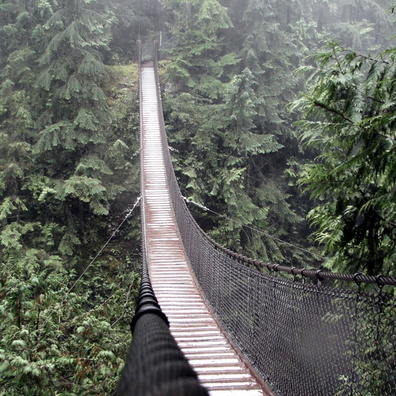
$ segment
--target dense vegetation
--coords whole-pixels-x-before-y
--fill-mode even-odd
[[[261,259],[298,266],[317,265],[322,262],[321,255],[307,239],[312,230],[305,219],[307,212],[317,204],[318,199],[332,200],[333,190],[326,186],[328,197],[302,195],[296,185],[304,164],[317,156],[319,148],[312,145],[302,151],[292,122],[301,116],[297,112],[291,115],[287,107],[306,87],[307,79],[313,71],[316,60],[311,56],[330,40],[336,40],[356,51],[377,53],[388,46],[392,35],[390,7],[392,2],[367,1],[363,4],[343,1],[213,1],[173,1],[166,2],[166,8],[170,41],[168,54],[169,62],[164,62],[168,78],[165,99],[171,144],[175,150],[176,166],[186,196],[223,216],[199,212],[200,223],[215,239],[231,248]],[[356,265],[342,253],[343,270],[364,270],[367,263]],[[294,72],[301,65],[307,65],[305,74]],[[343,247],[334,243],[332,253]],[[313,77],[308,84],[316,84]],[[377,265],[376,270],[382,270],[382,265]]]
[[[312,247],[306,240],[311,231],[305,217],[310,209],[318,241],[324,243],[330,258],[326,263],[339,270],[393,273],[394,269],[394,113],[394,50],[389,50],[393,27],[389,11],[393,0],[364,1],[286,0],[173,0],[163,1],[107,0],[2,0],[0,8],[0,395],[109,394],[115,385],[129,339],[128,325],[138,282],[139,220],[132,216],[102,252],[102,248],[128,214],[138,194],[138,106],[136,102],[136,66],[130,66],[138,36],[146,42],[161,40],[165,112],[176,168],[185,196],[213,210],[205,212],[192,206],[202,226],[221,243],[252,256],[293,265],[316,264],[323,261],[319,246]],[[306,162],[311,162],[319,154],[323,155],[305,170],[302,179],[314,196],[302,195],[296,184]],[[311,56],[327,41],[340,41],[320,56],[319,66]],[[306,95],[295,103],[292,115],[286,107],[305,89]],[[307,143],[302,150],[298,135]],[[300,133],[292,124],[298,119]],[[303,73],[293,73],[303,65]]]
[[[136,100],[132,68],[112,67],[105,65],[104,60],[110,61],[111,24],[115,17],[109,8],[99,2],[76,0],[63,2],[49,1],[3,1],[0,6],[1,31],[0,90],[0,197],[0,393],[5,395],[58,394],[109,394],[113,388],[129,341],[128,327],[137,285],[137,260],[128,242],[131,238],[137,246],[137,232],[123,229],[123,238],[108,244],[105,255],[92,260],[125,216],[135,200],[138,189],[138,168],[131,158],[139,145],[133,133],[137,129]]]
[[[390,273],[395,274],[395,155],[395,49],[389,50],[373,58],[343,48],[333,43],[328,50],[320,55],[320,67],[313,76],[315,82],[305,96],[295,104],[305,110],[306,119],[299,122],[305,144],[321,153],[316,162],[308,166],[301,180],[318,200],[317,205],[309,214],[312,222],[318,226],[315,236],[332,256],[329,263],[331,268],[349,272],[365,270],[368,274]]]

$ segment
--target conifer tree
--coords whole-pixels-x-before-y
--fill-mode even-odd
[[[172,81],[182,90],[188,87],[204,98],[216,100],[222,92],[222,81],[227,78],[224,68],[236,63],[235,55],[225,53],[221,32],[226,30],[232,26],[231,20],[228,16],[227,11],[217,0],[189,1],[172,0],[166,4],[171,9],[173,21],[170,25],[170,32],[175,42],[170,52],[172,62],[168,69],[172,76]]]
[[[282,79],[291,74],[290,58],[296,54],[283,46],[277,50],[268,32],[268,51],[263,49],[264,34],[270,25],[267,20],[268,3],[252,1],[248,10],[239,3],[238,7],[245,19],[242,33],[248,34],[240,63],[230,49],[239,49],[227,39],[232,29],[232,23],[220,12],[216,12],[209,18],[198,19],[209,10],[217,10],[216,6],[202,3],[203,11],[193,2],[174,2],[175,22],[171,31],[175,36],[176,43],[171,52],[171,62],[167,68],[172,79],[172,90],[185,91],[177,97],[165,98],[172,111],[169,119],[172,130],[178,131],[170,137],[177,150],[183,181],[191,198],[205,204],[221,213],[227,213],[230,217],[224,220],[207,216],[201,223],[209,228],[214,227],[212,234],[220,243],[263,259],[284,260],[290,250],[289,245],[283,249],[278,245],[279,237],[287,235],[299,218],[291,210],[286,196],[287,184],[281,181],[286,187],[282,189],[275,183],[269,183],[263,168],[270,160],[267,155],[276,153],[283,147],[276,136],[288,129],[284,125],[284,107],[288,98],[292,97],[291,89],[295,84],[288,79],[286,83]],[[253,232],[245,226],[269,228],[268,215],[273,225],[270,232],[266,234]],[[292,41],[284,32],[283,36],[286,45]],[[225,34],[223,23],[226,19],[229,27]],[[281,178],[286,163],[276,176]],[[237,23],[242,23],[242,16],[238,13]],[[272,58],[271,45],[276,53]],[[278,26],[274,17],[273,26]],[[275,68],[277,61],[281,66]]]
[[[327,2],[321,5],[321,25],[329,32],[331,40],[340,42],[344,46],[352,49],[356,51],[376,51],[387,48],[390,44],[392,33],[392,24],[390,14],[390,9],[394,4],[393,0],[368,0],[361,2],[336,0],[331,2]]]
[[[176,89],[173,94],[165,97],[165,103],[169,109],[169,120],[174,133],[170,136],[171,142],[178,151],[178,159],[189,196],[199,202],[206,202],[218,194],[218,199],[225,192],[221,190],[226,185],[230,188],[230,180],[238,180],[237,169],[223,169],[221,164],[225,156],[220,153],[221,131],[224,122],[222,102],[227,84],[230,80],[229,73],[237,60],[234,54],[227,54],[222,43],[222,31],[231,27],[231,22],[224,7],[216,0],[207,0],[194,2],[174,1],[168,3],[173,19],[170,31],[174,38],[175,43],[170,52],[171,61],[167,68],[171,83]],[[214,180],[218,181],[218,187],[214,188]],[[228,183],[219,180],[228,177]],[[219,172],[223,172],[223,176],[219,177]]]
[[[243,169],[243,187],[244,194],[238,194],[238,188],[224,189],[231,196],[234,203],[234,211],[230,213],[232,218],[238,219],[239,224],[265,230],[265,233],[257,232],[248,227],[239,231],[243,247],[250,254],[266,260],[277,260],[292,259],[286,252],[290,251],[290,247],[282,246],[279,238],[286,238],[293,233],[293,225],[300,219],[291,209],[286,200],[287,196],[274,181],[262,172],[261,164],[271,160],[271,155],[275,155],[283,146],[277,142],[276,136],[270,133],[263,133],[259,113],[262,100],[256,94],[257,81],[251,71],[246,68],[232,80],[228,87],[225,99],[225,117],[228,121],[225,125],[222,149],[227,155],[227,161],[233,162]]]
[[[262,242],[269,252],[267,257],[277,261],[284,260],[288,263],[297,264],[299,260],[308,260],[301,252],[292,248],[287,244],[283,244],[281,240],[305,246],[304,240],[297,235],[302,231],[299,225],[302,219],[296,212],[302,213],[298,196],[293,196],[294,204],[293,210],[289,201],[291,193],[297,193],[289,185],[286,178],[286,172],[290,164],[298,153],[297,141],[292,136],[289,118],[286,107],[300,88],[301,81],[292,75],[294,69],[306,55],[308,42],[314,43],[315,24],[310,11],[313,2],[263,1],[251,0],[246,3],[239,16],[239,27],[243,32],[244,41],[241,45],[242,63],[252,74],[255,80],[254,93],[257,98],[255,125],[256,132],[273,144],[266,145],[267,149],[257,154],[251,166],[250,183],[255,186],[256,196],[260,197],[261,205],[268,208],[268,224],[266,228],[267,234],[261,236]]]
[[[191,174],[191,189],[199,188],[195,175],[206,168],[210,169],[215,166],[217,147],[217,131],[222,126],[220,106],[226,83],[230,79],[225,67],[230,67],[237,62],[235,56],[225,53],[221,37],[221,31],[230,27],[230,22],[225,8],[221,6],[217,0],[197,1],[191,2],[174,0],[168,3],[168,10],[171,15],[172,21],[170,28],[174,43],[170,51],[171,61],[167,67],[167,72],[171,85],[174,89],[172,94],[165,97],[165,103],[171,111],[169,116],[172,121],[172,127],[177,132],[171,138],[183,158],[186,175]],[[200,193],[192,191],[193,195],[197,198]],[[207,167],[208,162],[213,165]],[[190,170],[190,164],[194,166]],[[201,189],[206,190],[204,185]]]
[[[64,1],[44,26],[52,38],[39,61],[42,69],[38,82],[44,105],[37,120],[37,127],[40,128],[39,138],[34,148],[37,160],[40,164],[44,163],[42,200],[48,200],[54,204],[62,202],[63,208],[55,216],[62,216],[63,221],[66,213],[67,231],[63,236],[60,247],[63,252],[71,254],[74,246],[79,245],[90,237],[87,231],[76,226],[76,221],[88,225],[91,214],[103,215],[108,213],[108,203],[122,187],[105,183],[108,176],[112,174],[110,152],[107,148],[111,142],[110,132],[111,116],[101,84],[107,69],[103,62],[103,52],[107,50],[111,38],[109,21],[111,17],[100,3],[82,0]],[[81,234],[75,233],[78,228]]]
[[[319,205],[310,212],[310,219],[319,227],[314,235],[331,255],[329,265],[338,270],[351,272],[364,271],[370,274],[386,273],[394,274],[395,240],[395,178],[394,140],[395,68],[395,50],[391,49],[376,57],[371,57],[353,52],[333,44],[327,52],[321,54],[319,58],[320,64],[309,90],[303,98],[295,103],[305,112],[305,119],[300,122],[301,137],[307,145],[321,153],[315,162],[308,166],[302,181],[317,200]]]
[[[12,243],[21,244],[21,237],[35,228],[34,222],[28,214],[28,209],[31,200],[30,187],[33,183],[35,169],[32,148],[36,138],[35,121],[38,111],[36,90],[31,88],[35,85],[37,61],[40,52],[45,42],[42,25],[53,11],[49,2],[10,2],[3,2],[2,13],[2,19],[7,23],[0,29],[0,34],[6,44],[2,59],[3,66],[0,77],[0,137],[1,141],[0,172],[0,208],[1,234],[3,238],[3,246]]]
[[[97,266],[107,270],[91,274],[89,283],[82,279],[73,287],[83,264],[87,265],[90,252],[107,236],[109,225],[101,221],[102,213],[108,213],[109,201],[124,191],[130,168],[130,148],[118,126],[109,124],[112,118],[101,85],[106,68],[102,61],[102,53],[110,39],[108,20],[103,14],[105,9],[99,2],[87,1],[3,1],[0,7],[1,66],[0,79],[0,393],[10,395],[32,395],[112,393],[128,342],[126,336],[129,332],[123,315],[126,290],[131,289],[136,276],[127,266],[118,272],[113,270],[119,262],[110,265],[107,258]],[[114,301],[114,306],[108,307],[109,301]],[[132,315],[128,307],[126,317]],[[117,330],[116,323],[123,323]]]

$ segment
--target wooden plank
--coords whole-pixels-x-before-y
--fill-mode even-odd
[[[143,129],[142,144],[144,188],[143,199],[146,229],[146,248],[150,277],[156,295],[163,310],[169,319],[171,332],[197,372],[202,383],[210,392],[212,396],[222,395],[239,396],[261,396],[265,394],[259,383],[245,365],[222,332],[205,303],[194,282],[177,227],[171,203],[165,175],[157,106],[155,77],[153,68],[142,68],[142,111]]]

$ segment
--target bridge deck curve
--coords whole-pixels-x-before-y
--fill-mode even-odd
[[[167,184],[162,150],[155,77],[155,71],[153,67],[142,68],[141,79],[142,154],[143,180],[143,228],[147,262],[152,284],[160,305],[170,321],[170,329],[177,342],[198,374],[201,382],[209,391],[212,396],[228,395],[233,396],[259,396],[267,394],[263,390],[258,381],[240,358],[219,327],[207,306],[195,283],[188,262],[176,224]]]

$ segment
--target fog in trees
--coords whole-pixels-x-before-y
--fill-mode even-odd
[[[130,217],[121,233],[94,264],[92,260],[130,210],[139,193],[137,72],[135,54],[136,40],[143,40],[149,58],[154,39],[161,43],[160,71],[167,128],[175,168],[184,196],[211,209],[212,213],[190,206],[202,227],[217,241],[238,252],[264,260],[292,266],[325,266],[334,270],[394,274],[394,140],[393,131],[394,95],[393,0],[329,0],[114,0],[3,0],[0,6],[0,296],[0,391],[10,395],[109,393],[114,389],[129,340],[128,324],[134,307],[124,301],[137,290],[140,258],[139,217]]]

